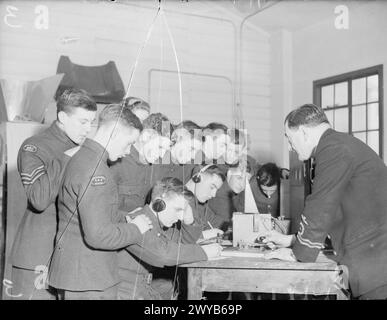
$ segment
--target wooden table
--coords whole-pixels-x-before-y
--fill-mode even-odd
[[[224,259],[205,261],[182,265],[188,269],[188,300],[198,300],[202,298],[202,291],[215,292],[253,292],[274,293],[295,294],[328,295],[336,295],[338,300],[347,300],[348,298],[345,293],[348,288],[348,277],[341,267],[325,256],[321,254],[315,263],[309,263],[291,262],[276,260],[266,260],[262,258],[230,257]]]

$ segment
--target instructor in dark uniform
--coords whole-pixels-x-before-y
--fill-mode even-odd
[[[292,246],[292,250],[283,248],[274,251],[266,257],[309,262],[314,262],[322,247],[328,234],[331,238],[333,247],[336,252],[335,258],[339,263],[348,266],[350,287],[353,296],[362,299],[387,299],[387,168],[377,154],[364,143],[350,135],[332,130],[326,116],[321,108],[312,104],[306,104],[288,114],[285,120],[285,132],[290,145],[297,153],[301,162],[314,156],[316,164],[315,175],[311,194],[306,199],[300,222],[299,230],[296,235],[284,235],[274,232],[265,239],[285,247]]]

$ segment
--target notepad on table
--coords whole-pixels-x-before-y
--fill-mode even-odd
[[[227,248],[223,248],[225,249],[221,252],[221,256],[226,257],[245,257],[262,258],[264,257],[264,253],[258,249],[252,248],[241,249],[237,247],[231,247]]]

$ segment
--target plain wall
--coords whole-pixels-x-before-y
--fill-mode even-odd
[[[165,2],[165,19],[159,14],[145,47],[137,59],[140,48],[144,45],[149,29],[156,14],[156,1],[130,1],[129,4],[87,1],[0,1],[0,14],[3,18],[7,13],[7,6],[17,7],[18,11],[12,11],[15,17],[9,18],[9,23],[22,25],[18,28],[13,28],[0,21],[0,77],[10,79],[35,80],[55,74],[60,55],[68,55],[73,63],[84,65],[102,65],[111,60],[115,61],[124,84],[128,88],[131,72],[136,67],[130,86],[129,95],[137,96],[150,101],[153,111],[164,112],[174,123],[184,119],[191,119],[203,126],[211,121],[222,122],[229,126],[234,125],[236,113],[243,116],[245,126],[251,134],[251,144],[250,153],[255,157],[265,159],[272,146],[270,97],[270,40],[266,34],[245,23],[243,31],[243,49],[240,65],[236,62],[239,55],[239,43],[236,39],[241,18],[230,15],[210,4],[190,1],[184,10],[184,2]],[[37,30],[34,25],[37,16],[35,9],[37,5],[46,5],[49,9],[49,29]],[[177,62],[182,73],[180,91]],[[239,96],[239,79],[242,79],[242,90]],[[165,20],[169,26],[173,41],[171,41]],[[176,58],[172,43],[176,50]]]

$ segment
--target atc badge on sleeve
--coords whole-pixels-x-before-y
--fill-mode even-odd
[[[35,153],[37,151],[37,147],[31,144],[27,144],[25,145],[24,145],[22,149],[23,149],[23,151]]]
[[[91,185],[94,186],[98,186],[105,185],[106,183],[106,177],[102,175],[103,176],[94,176],[91,181]]]

